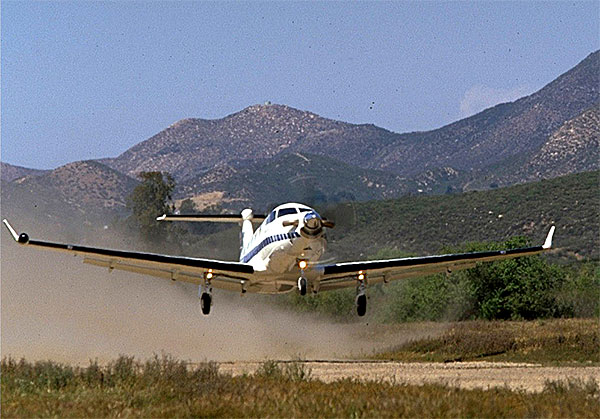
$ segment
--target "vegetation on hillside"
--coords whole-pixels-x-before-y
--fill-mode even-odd
[[[448,247],[468,242],[506,239],[510,237],[524,235],[541,244],[552,225],[556,225],[554,245],[556,258],[574,259],[591,258],[597,261],[600,257],[600,195],[597,188],[600,183],[600,171],[565,176],[560,178],[494,190],[439,196],[414,196],[391,200],[352,203],[354,224],[337,228],[329,232],[330,240],[329,250],[335,253],[339,260],[352,259],[375,253],[384,247],[417,254],[430,254],[437,253]]]
[[[125,416],[158,417],[431,417],[593,417],[600,410],[599,391],[597,382],[550,382],[541,393],[527,393],[506,388],[463,390],[440,384],[409,385],[380,382],[362,382],[348,379],[327,383],[313,379],[309,371],[299,364],[283,368],[272,362],[266,362],[255,374],[235,377],[221,373],[214,363],[206,363],[193,367],[169,357],[155,358],[142,363],[128,357],[122,357],[104,367],[92,362],[87,368],[77,368],[48,361],[32,363],[22,360],[3,359],[1,367],[2,375],[1,385],[2,395],[1,413],[3,417],[117,417]]]

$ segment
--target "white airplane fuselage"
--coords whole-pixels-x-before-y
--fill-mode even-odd
[[[252,265],[257,275],[257,279],[251,282],[247,287],[253,287],[253,291],[263,293],[278,293],[289,292],[294,288],[299,277],[303,276],[310,282],[313,288],[318,286],[319,271],[314,266],[322,256],[325,249],[326,242],[323,221],[315,210],[302,204],[288,203],[276,207],[256,230],[252,231],[251,210],[245,210],[241,213],[244,217],[242,228],[242,243],[240,255],[240,262],[248,263]]]

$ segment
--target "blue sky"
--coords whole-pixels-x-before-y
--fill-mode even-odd
[[[353,123],[371,123],[398,132],[433,129],[503,101],[510,101],[539,89],[599,48],[600,5],[598,1],[524,2],[114,2],[1,2],[1,85],[2,161],[34,168],[53,168],[74,160],[115,156],[184,117],[219,118],[267,100]]]

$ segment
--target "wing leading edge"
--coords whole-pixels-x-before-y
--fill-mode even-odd
[[[364,275],[369,283],[388,282],[393,280],[444,272],[450,272],[474,267],[477,262],[489,262],[542,253],[550,249],[552,245],[552,239],[555,229],[552,225],[543,245],[516,249],[440,255],[369,261],[349,262],[323,266],[323,275],[321,281],[321,290],[327,290],[355,286],[359,275]]]
[[[204,281],[205,274],[209,272],[213,274],[212,284],[217,287],[228,289],[232,288],[239,289],[240,282],[251,278],[255,269],[249,264],[238,262],[225,261],[150,253],[118,250],[91,247],[30,239],[26,233],[18,234],[5,218],[3,222],[11,234],[14,240],[23,245],[38,247],[82,256],[85,263],[108,268],[140,273],[173,280],[177,280],[199,284]]]

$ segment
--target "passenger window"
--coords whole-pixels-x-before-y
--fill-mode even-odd
[[[278,213],[277,217],[279,218],[279,217],[291,214],[296,214],[297,212],[296,208],[283,208],[278,211]]]

